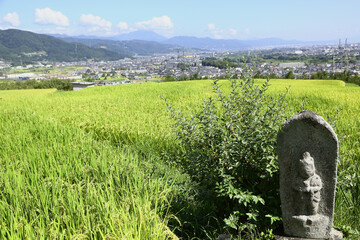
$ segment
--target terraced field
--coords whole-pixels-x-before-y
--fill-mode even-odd
[[[168,221],[177,219],[170,210],[171,200],[176,193],[173,187],[173,182],[186,177],[172,166],[168,166],[161,161],[161,151],[177,148],[171,128],[171,123],[163,97],[187,114],[194,113],[204,99],[213,95],[210,81],[188,81],[184,82],[150,83],[89,88],[78,92],[57,92],[53,90],[30,90],[0,91],[0,238],[82,238],[135,239],[167,239],[177,238],[168,227]],[[288,99],[290,106],[299,106],[305,98],[305,109],[312,110],[323,116],[333,123],[332,115],[336,115],[335,129],[341,141],[340,146],[339,180],[336,204],[335,223],[338,227],[349,226],[356,230],[360,224],[360,169],[358,165],[360,158],[360,87],[339,81],[293,80],[272,80],[269,94],[283,92],[291,84]],[[222,81],[223,86],[228,86],[228,81]]]

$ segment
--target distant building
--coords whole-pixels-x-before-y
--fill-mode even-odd
[[[22,80],[26,79],[24,80],[29,79],[35,79],[39,76],[37,74],[31,73],[24,73],[20,74],[11,74],[6,77],[9,79]]]
[[[279,66],[281,68],[301,68],[305,67],[305,63],[303,62],[292,62],[288,63],[280,63]]]
[[[74,91],[78,91],[88,87],[94,87],[95,85],[95,83],[93,82],[71,82],[72,86],[73,84],[73,89]]]

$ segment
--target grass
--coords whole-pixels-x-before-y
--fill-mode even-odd
[[[0,238],[24,238],[86,238],[131,239],[165,239],[176,238],[166,225],[175,219],[169,211],[171,200],[179,187],[180,178],[187,178],[171,167],[165,165],[159,161],[159,154],[165,149],[177,149],[173,135],[169,129],[171,124],[162,95],[188,115],[195,111],[204,98],[212,96],[211,81],[199,81],[148,83],[90,88],[77,92],[56,92],[52,90],[32,90],[0,91],[0,189]],[[272,80],[269,93],[279,93],[291,85],[288,101],[291,106],[297,106],[306,98],[305,109],[315,111],[332,122],[332,116],[340,109],[336,123],[336,131],[341,141],[341,151],[338,175],[339,180],[335,213],[335,225],[341,227],[347,226],[359,231],[360,181],[360,171],[357,166],[360,159],[359,141],[360,137],[360,87],[339,81],[293,80]],[[221,83],[227,85],[227,80]]]
[[[168,216],[167,212],[169,196],[168,176],[164,176],[163,172],[157,173],[157,162],[149,156],[140,156],[130,149],[119,149],[104,141],[95,141],[92,134],[82,131],[77,125],[67,124],[62,124],[56,119],[38,113],[27,106],[29,97],[34,96],[40,100],[44,100],[52,91],[37,91],[32,90],[23,92],[9,91],[1,94],[0,129],[0,140],[1,144],[0,157],[1,168],[0,187],[0,239],[52,239],[56,238],[95,239],[167,239],[176,238],[167,227]],[[16,102],[11,102],[15,93],[19,96]],[[2,105],[5,101],[7,106]]]

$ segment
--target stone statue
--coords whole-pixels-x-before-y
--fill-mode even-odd
[[[285,235],[297,238],[308,238],[327,239],[331,238],[334,206],[335,200],[336,178],[338,155],[338,142],[337,137],[333,129],[322,117],[311,111],[303,111],[298,114],[290,118],[283,126],[278,135],[278,156],[280,172],[280,192],[283,221]]]
[[[320,177],[315,172],[314,160],[308,152],[305,152],[300,160],[296,162],[296,168],[292,186],[295,191],[294,196],[294,201],[296,202],[295,211],[296,215],[316,215],[318,212],[318,208],[321,196],[320,195],[320,191],[322,187],[322,182]]]

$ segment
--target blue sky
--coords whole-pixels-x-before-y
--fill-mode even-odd
[[[110,36],[140,30],[150,30],[168,37],[180,35],[232,39],[249,39],[275,37],[291,40],[295,39],[309,41],[348,39],[349,42],[360,42],[360,0],[354,0],[225,0],[134,0],[130,1],[116,0],[16,0],[0,0],[0,29],[14,28],[43,33],[59,33],[71,35],[85,35]]]

